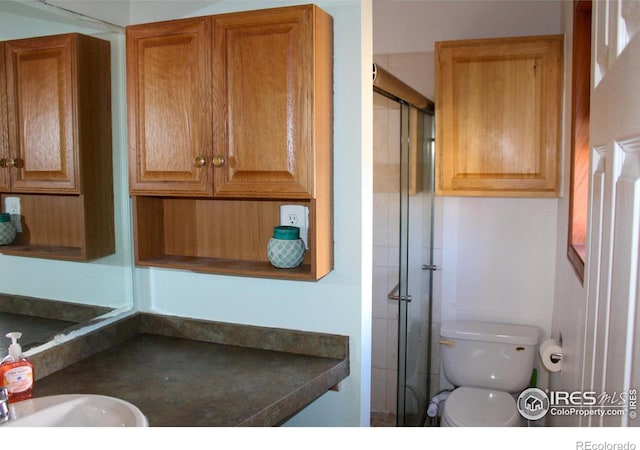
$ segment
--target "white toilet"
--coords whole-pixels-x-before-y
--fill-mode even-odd
[[[445,376],[456,388],[445,401],[442,415],[441,426],[450,426],[515,427],[520,425],[520,416],[512,393],[519,393],[528,386],[531,378],[540,331],[535,327],[522,325],[468,321],[444,321],[441,326],[440,338],[441,362]]]

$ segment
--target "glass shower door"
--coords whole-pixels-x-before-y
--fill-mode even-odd
[[[401,130],[400,139],[399,241],[399,276],[397,293],[389,296],[398,301],[398,365],[397,426],[422,426],[426,418],[426,410],[429,398],[430,364],[431,309],[433,258],[433,213],[434,191],[433,144],[433,116],[401,102],[400,125]]]

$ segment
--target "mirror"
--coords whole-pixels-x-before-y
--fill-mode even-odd
[[[72,262],[35,258],[0,255],[0,357],[4,356],[9,341],[3,337],[8,331],[23,331],[21,343],[25,351],[32,347],[34,351],[55,337],[58,342],[73,329],[75,335],[81,330],[94,328],[106,319],[133,309],[133,273],[130,202],[128,194],[126,128],[126,103],[124,78],[125,56],[124,29],[87,18],[39,2],[1,1],[0,6],[0,41],[76,32],[101,38],[111,42],[112,119],[115,225],[116,252],[110,256],[87,262]]]

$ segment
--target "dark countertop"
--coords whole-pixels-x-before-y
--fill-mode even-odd
[[[18,341],[24,351],[41,344],[49,340],[59,333],[77,324],[77,323],[67,321],[37,317],[0,311],[0,358],[7,356],[7,349],[12,340],[5,338],[7,332],[17,331],[21,332],[22,336]]]
[[[146,415],[151,426],[270,426],[279,425],[344,379],[349,373],[348,356],[326,356],[345,342],[329,335],[235,325],[145,315],[131,319],[143,322],[127,339],[35,381],[34,397],[70,393],[87,393],[114,396],[133,403]],[[193,334],[200,338],[204,337],[202,329],[208,340],[224,341],[220,343],[189,339],[174,335]],[[259,345],[267,348],[253,348],[246,343],[247,336],[254,336]],[[304,345],[310,345],[309,350],[322,355],[304,354]],[[241,345],[228,345],[239,339]]]
[[[12,342],[5,338],[6,333],[13,331],[21,332],[22,336],[19,341],[24,351],[53,339],[56,334],[67,332],[74,328],[80,327],[82,323],[88,322],[103,314],[112,310],[112,308],[80,304],[8,294],[0,293],[0,358],[6,356],[8,345]]]

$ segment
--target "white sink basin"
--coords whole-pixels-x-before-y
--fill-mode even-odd
[[[138,408],[130,403],[120,399],[106,396],[85,394],[70,394],[68,395],[56,395],[20,401],[10,405],[11,419],[1,426],[70,427],[145,427],[149,425],[146,418]]]

